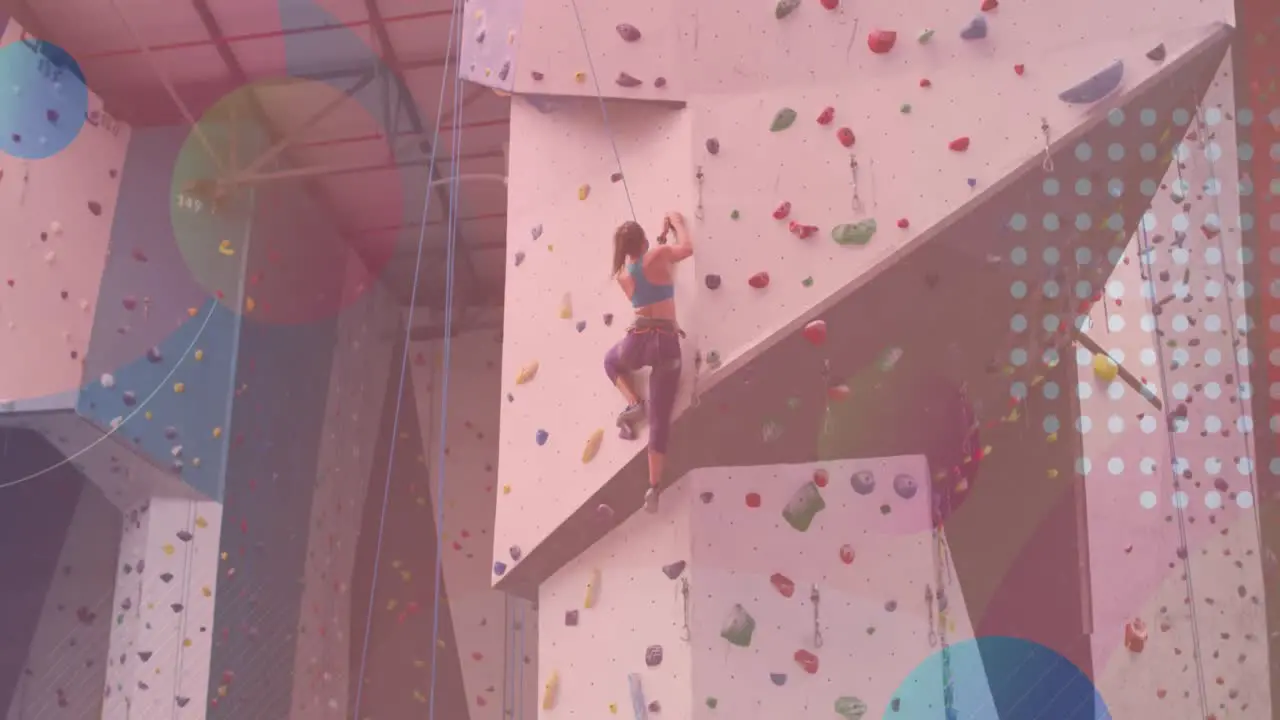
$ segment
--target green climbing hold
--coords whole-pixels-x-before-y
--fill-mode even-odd
[[[814,281],[811,276],[805,278],[802,282],[802,286],[806,288],[810,288],[814,285]]]
[[[745,609],[741,604],[735,604],[731,610],[722,628],[720,635],[729,642],[734,645],[745,648],[750,646],[756,625],[756,621]]]
[[[776,113],[770,128],[771,132],[779,132],[788,129],[794,123],[797,118],[797,114],[795,110],[790,108],[784,107]]]
[[[740,214],[738,210],[736,210],[736,209],[732,211],[730,216],[732,220],[736,220],[740,218]]]
[[[714,697],[707,697],[705,701],[706,706],[711,709],[715,709],[718,705],[718,699]]]
[[[815,516],[827,506],[815,484],[811,481],[807,481],[795,492],[782,511],[783,519],[796,530],[800,532],[807,532]]]
[[[921,31],[917,37],[917,41],[922,44],[928,43],[931,40],[935,33],[934,29],[926,29]]]
[[[912,110],[911,104],[907,103],[903,103],[900,107],[900,114],[910,114]]]
[[[873,218],[855,223],[838,225],[832,229],[832,239],[838,244],[843,246],[856,245],[860,246],[869,243],[877,229],[877,223]]]
[[[834,704],[834,709],[836,713],[847,720],[861,720],[867,712],[867,705],[857,697],[849,696],[844,696],[837,699]]]
[[[778,0],[775,10],[775,17],[780,20],[785,18],[794,12],[800,5],[800,0]]]

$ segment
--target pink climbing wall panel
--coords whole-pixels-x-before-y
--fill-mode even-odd
[[[871,710],[869,717],[893,717],[890,704],[896,696],[909,717],[921,717],[922,706],[935,707],[935,718],[943,709],[941,674],[921,674],[929,681],[901,688],[915,669],[941,649],[929,641],[933,631],[952,645],[974,638],[961,588],[945,565],[935,558],[929,518],[928,465],[922,457],[907,456],[798,465],[700,469],[687,478],[695,496],[691,516],[693,585],[693,718],[775,716],[828,717],[840,697],[856,697]],[[990,707],[979,656],[966,652],[963,669],[957,659],[957,708]],[[734,645],[723,635],[735,616],[753,618],[756,627],[746,646]],[[942,629],[926,601],[926,587],[936,594],[941,586],[949,600],[950,618]],[[875,485],[866,495],[858,491],[857,473],[870,473]],[[907,499],[895,492],[907,477],[916,494]],[[821,510],[811,503],[814,496],[822,499]]]
[[[116,570],[117,540],[120,534],[120,513],[93,486],[86,486],[80,494],[29,648],[6,647],[4,652],[25,653],[25,660],[12,701],[0,716],[13,720],[65,714],[99,717],[110,636],[114,628],[111,589]],[[22,588],[10,587],[6,592],[21,592]]]
[[[682,210],[693,224],[688,161],[689,133],[687,112],[640,104],[611,103],[610,122],[623,159],[626,184],[609,180],[619,170],[596,102],[573,99],[546,115],[517,99],[512,106],[508,248],[512,267],[507,273],[503,342],[498,504],[493,559],[511,565],[508,548],[518,545],[525,555],[620,467],[643,448],[644,429],[639,442],[620,441],[613,421],[624,402],[603,371],[603,356],[621,338],[632,317],[630,305],[610,276],[613,230],[631,217],[627,188],[639,221],[654,238],[667,210]],[[680,266],[676,279],[680,324],[691,334],[684,346],[684,376],[675,412],[685,407],[694,385],[696,256]],[[589,437],[599,429],[604,437],[598,456],[584,465],[583,453]],[[516,383],[522,371],[537,363],[536,377],[521,386]],[[714,238],[697,237],[696,248],[710,247]]]
[[[311,512],[301,605],[302,611],[295,656],[292,717],[304,717],[318,712],[349,711],[352,590],[350,583],[355,564],[357,544],[381,420],[399,310],[392,296],[378,285],[358,299],[348,298],[338,319],[338,337],[330,377]],[[345,293],[355,293],[360,279],[366,274],[363,264],[354,259],[349,265]]]
[[[1164,692],[1170,717],[1199,717],[1201,692],[1187,657],[1198,645],[1211,681],[1203,686],[1211,713],[1270,716],[1258,533],[1250,417],[1241,403],[1252,389],[1249,379],[1250,358],[1240,337],[1246,330],[1242,263],[1250,261],[1239,243],[1239,190],[1234,171],[1236,139],[1230,58],[1224,62],[1175,155],[1177,162],[1161,181],[1143,228],[1126,249],[1123,262],[1107,282],[1105,302],[1092,310],[1090,336],[1161,398],[1176,432],[1167,434],[1165,416],[1123,382],[1096,378],[1087,352],[1081,352],[1080,399],[1088,488],[1094,620],[1094,662],[1114,712],[1119,718],[1146,708]],[[1122,648],[1125,623],[1136,617],[1145,623],[1152,638],[1140,655]]]
[[[66,149],[46,159],[25,160],[0,152],[0,216],[6,219],[0,251],[0,335],[6,347],[23,349],[19,352],[5,352],[0,358],[0,413],[14,409],[49,407],[53,396],[79,390],[115,211],[120,175],[130,135],[129,128],[118,126],[113,130],[87,123]],[[89,92],[89,111],[100,111],[102,102]],[[73,407],[73,396],[54,406]]]
[[[689,524],[694,496],[689,482],[676,487],[664,497],[665,512],[658,516],[637,513],[617,528],[613,533],[573,560],[539,588],[538,667],[538,718],[633,716],[629,676],[637,674],[646,705],[656,717],[693,718],[691,678],[698,672],[690,643],[684,638],[690,610],[682,593],[683,582],[697,583],[697,569],[691,566],[692,532]],[[661,648],[660,655],[650,652],[651,647]]]
[[[690,7],[676,0],[604,0],[596,2],[561,0],[525,0],[513,72],[515,93],[597,97],[597,86],[604,97],[651,100],[685,101],[684,86],[691,76],[681,71],[682,42],[689,42],[697,27],[689,22]],[[579,29],[585,31],[588,55]],[[631,29],[618,27],[626,23]]]
[[[438,520],[443,543],[442,569],[472,720],[502,720],[505,713],[535,715],[537,691],[537,616],[525,601],[492,589],[490,581],[497,488],[498,431],[501,396],[501,341],[494,332],[473,332],[452,339],[450,351],[447,420],[441,421],[441,388],[445,385],[444,348],[441,341],[414,343],[410,350],[413,360],[413,380],[428,472],[424,474],[422,494],[431,498],[444,493]],[[440,467],[442,435],[445,443],[444,466]],[[518,610],[525,608],[523,622]]]
[[[211,650],[214,643],[214,597],[220,566],[219,547],[222,509],[219,503],[156,497],[125,513],[112,615],[113,620],[110,654],[102,660],[109,665],[102,718],[112,720],[172,714],[177,707],[181,717],[202,718],[207,710]]]

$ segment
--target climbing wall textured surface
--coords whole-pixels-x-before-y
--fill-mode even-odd
[[[1244,404],[1252,390],[1249,352],[1240,337],[1254,329],[1245,314],[1243,270],[1253,251],[1241,246],[1238,184],[1228,161],[1237,148],[1231,60],[1224,61],[1175,153],[1175,163],[1161,181],[1150,210],[1106,286],[1106,299],[1091,310],[1089,333],[1107,353],[1107,361],[1128,368],[1149,391],[1168,405],[1162,411],[1124,382],[1093,370],[1093,354],[1081,349],[1079,390],[1084,448],[1082,473],[1087,477],[1094,617],[1094,657],[1104,694],[1133,704],[1111,704],[1118,717],[1137,710],[1159,697],[1184,707],[1171,715],[1192,717],[1201,710],[1195,666],[1186,661],[1196,651],[1205,661],[1207,707],[1212,713],[1270,715],[1262,579],[1251,419]],[[1124,648],[1125,628],[1136,618],[1151,636],[1138,656]]]
[[[357,547],[369,485],[394,344],[389,335],[394,332],[398,306],[380,285],[366,292],[364,297],[346,303],[338,320],[336,349],[328,389],[324,425],[321,432],[319,467],[312,502],[300,618],[293,674],[295,681],[291,717],[349,712],[352,606],[351,578],[355,568]],[[363,270],[353,262],[347,272],[360,274]]]
[[[616,442],[610,427],[621,402],[598,366],[604,350],[621,336],[621,327],[592,342],[595,317],[582,311],[581,295],[621,298],[616,289],[581,272],[576,249],[564,260],[565,241],[552,228],[597,228],[606,247],[609,231],[630,215],[621,202],[629,190],[643,223],[647,207],[681,209],[694,221],[693,293],[676,293],[688,319],[686,354],[700,353],[702,364],[685,362],[684,392],[706,393],[775,341],[857,294],[873,279],[929,244],[949,237],[961,256],[988,270],[1002,271],[1012,232],[1078,233],[1092,254],[1083,280],[1100,284],[1111,266],[1111,235],[1135,220],[1146,200],[1138,187],[1151,168],[1167,166],[1159,157],[1115,157],[1112,146],[1167,148],[1173,141],[1134,116],[1127,124],[1106,123],[1106,109],[1145,102],[1167,88],[1182,93],[1201,83],[1205,56],[1223,53],[1225,6],[1151,26],[1131,21],[1124,32],[1091,32],[1092,21],[1056,18],[1051,25],[1033,8],[987,7],[979,14],[934,6],[852,9],[783,2],[776,13],[693,6],[686,11],[699,19],[684,25],[685,110],[658,103],[614,103],[605,123],[599,103],[589,99],[514,99],[509,233],[512,253],[506,296],[529,317],[507,316],[504,380],[515,400],[504,406],[501,474],[512,493],[499,497],[495,561],[509,544],[522,545],[529,563],[558,524],[590,525],[596,491],[644,446]],[[566,297],[583,332],[544,346],[573,348],[568,359],[529,356],[521,337],[545,337]],[[571,386],[587,409],[530,423],[533,396]],[[1045,173],[1068,188],[1082,172],[1100,191],[1059,203],[1050,213],[1036,210]],[[615,13],[614,23],[585,26],[601,46],[630,44],[612,25],[631,21],[647,40],[646,28]],[[556,560],[494,580],[507,588],[554,570]],[[689,144],[666,123],[635,118],[660,113],[687,115]],[[638,127],[668,137],[647,152],[632,146]],[[581,450],[596,429],[606,429],[597,458],[584,465]],[[526,22],[518,45],[526,50],[551,33]],[[533,458],[555,478],[553,494],[541,491],[545,481],[526,470]],[[654,198],[646,180],[661,163],[665,196]],[[579,103],[595,107],[596,130],[579,125]],[[851,91],[838,80],[857,68],[868,81]],[[992,215],[968,224],[971,232],[961,243],[959,225],[982,208]],[[543,11],[526,2],[525,16],[566,11],[562,3],[548,3]],[[536,360],[537,374],[522,391],[514,380]],[[555,248],[556,269],[538,267],[548,261],[539,243]],[[551,515],[528,509],[555,498]],[[573,553],[555,542],[557,559]],[[1100,192],[1112,178],[1121,189]],[[1153,110],[1173,106],[1170,94]],[[1079,35],[1079,42],[1045,41]]]
[[[635,674],[643,699],[639,713],[654,712],[656,717],[693,717],[690,683],[696,671],[692,647],[684,637],[691,597],[681,591],[697,580],[689,561],[693,540],[690,526],[693,492],[689,482],[676,487],[664,498],[667,508],[662,516],[636,515],[619,526],[615,532],[574,559],[538,589],[538,718],[569,717],[630,716],[635,702],[630,678]]]
[[[528,553],[644,444],[619,440],[613,422],[622,400],[605,376],[602,359],[630,322],[631,308],[610,277],[613,228],[634,215],[656,237],[664,213],[689,199],[688,169],[689,115],[686,111],[647,106],[615,106],[610,125],[623,155],[645,159],[629,165],[626,177],[614,183],[609,180],[617,165],[596,103],[575,99],[548,115],[517,99],[512,106],[513,138],[542,137],[538,143],[514,141],[511,147],[508,220],[508,255],[515,268],[508,272],[504,319],[499,469],[501,487],[494,540],[494,561],[512,565],[508,550],[514,544]],[[681,298],[694,294],[696,257],[679,267],[675,280]],[[597,430],[605,435],[597,457],[584,463],[584,447]],[[693,305],[686,303],[678,319],[693,333]],[[686,383],[675,405],[679,414],[688,404],[693,386]],[[694,344],[685,344],[683,367],[694,368]]]
[[[221,506],[214,502],[155,498],[125,513],[113,603],[108,612],[112,623],[106,687],[103,692],[103,718],[151,717],[172,714],[202,716],[206,707],[213,629],[215,587],[218,582]]]
[[[498,428],[501,398],[501,338],[493,333],[476,332],[460,335],[450,342],[447,377],[443,341],[415,343],[410,347],[416,403],[425,454],[425,466],[417,503],[437,507],[443,550],[440,563],[472,720],[494,720],[536,712],[537,682],[538,615],[529,602],[492,589],[490,579],[497,481]],[[447,416],[442,420],[441,392],[448,385]],[[507,549],[508,558],[519,558],[521,549],[515,545]]]
[[[10,720],[71,713],[98,717],[102,707],[102,688],[107,669],[109,635],[113,630],[111,593],[121,530],[121,513],[94,486],[85,484],[81,491],[64,493],[64,501],[74,508],[38,618],[34,618],[30,644],[4,643],[2,653],[23,659],[11,702],[3,709]],[[19,582],[37,591],[45,589],[27,573],[14,573],[6,584],[5,593],[20,593]],[[29,502],[26,512],[36,512],[42,508]],[[41,520],[53,520],[46,514]]]
[[[23,352],[5,352],[0,360],[0,414],[27,409],[69,408],[75,406],[75,392],[80,387],[98,309],[100,287],[120,191],[120,176],[131,134],[127,127],[89,125],[60,153],[41,160],[26,160],[0,151],[0,214],[5,220],[4,241],[0,246],[0,332],[6,347],[27,349]],[[101,102],[90,93],[90,113],[101,113]]]

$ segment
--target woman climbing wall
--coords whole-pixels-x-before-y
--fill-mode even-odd
[[[674,264],[693,255],[693,244],[683,216],[678,211],[666,214],[663,230],[657,239],[658,247],[652,249],[643,229],[634,221],[625,222],[615,231],[612,269],[614,277],[634,308],[636,317],[623,338],[605,355],[605,371],[628,403],[616,420],[622,438],[631,440],[636,436],[635,427],[646,416],[646,405],[635,392],[631,374],[645,367],[652,368],[649,384],[648,401],[651,424],[648,452],[650,486],[645,497],[645,510],[656,513],[661,479],[681,370],[680,338],[685,336],[676,323]],[[666,241],[670,232],[675,234],[675,243],[667,246]]]

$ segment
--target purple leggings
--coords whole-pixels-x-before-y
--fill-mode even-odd
[[[629,329],[626,336],[607,352],[604,360],[605,370],[611,382],[615,384],[621,375],[633,373],[644,367],[652,368],[649,384],[648,414],[650,425],[649,447],[652,451],[666,453],[675,401],[677,394],[682,363],[679,339],[675,330],[664,327],[643,327]]]

